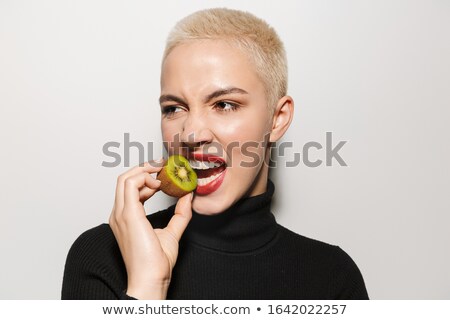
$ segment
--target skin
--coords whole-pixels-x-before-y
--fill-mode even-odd
[[[223,41],[215,40],[186,42],[174,48],[162,65],[161,82],[161,125],[163,140],[169,143],[168,154],[181,153],[186,155],[190,152],[220,155],[228,164],[223,184],[214,192],[204,196],[189,194],[178,200],[174,216],[165,229],[153,229],[146,217],[143,203],[159,190],[160,182],[153,177],[162,167],[155,163],[148,163],[132,168],[120,176],[117,181],[115,202],[110,218],[110,224],[118,243],[127,269],[128,281],[127,294],[139,299],[165,299],[170,282],[172,271],[178,255],[178,243],[192,216],[192,209],[201,214],[212,215],[221,213],[243,197],[254,196],[265,192],[267,185],[269,151],[261,142],[275,142],[281,138],[290,125],[293,115],[293,99],[289,96],[283,96],[278,102],[272,115],[267,106],[264,85],[258,76],[251,62],[245,54]],[[242,147],[228,148],[233,143],[242,146],[246,141],[258,144],[246,150],[252,152],[252,157],[246,156]],[[241,90],[219,95],[205,102],[212,93],[228,88],[237,88]],[[252,161],[255,165],[244,167],[242,163]]]

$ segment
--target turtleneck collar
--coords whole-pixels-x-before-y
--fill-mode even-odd
[[[274,186],[272,181],[268,180],[266,193],[241,199],[232,206],[220,214],[214,215],[203,215],[194,211],[192,218],[183,236],[184,239],[198,246],[219,251],[238,253],[250,252],[262,247],[275,237],[277,225],[274,217],[270,210],[271,199],[274,192]]]

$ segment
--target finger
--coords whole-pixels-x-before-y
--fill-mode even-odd
[[[189,222],[192,216],[192,208],[191,204],[193,195],[192,191],[191,193],[184,196],[179,199],[175,208],[175,213],[167,225],[166,230],[171,234],[179,241]]]
[[[163,167],[165,163],[165,160],[162,158],[155,160],[150,160],[147,162],[146,162],[139,164],[139,167],[147,167],[149,165],[154,168],[159,168],[159,169]]]
[[[145,172],[140,172],[142,173],[137,174],[126,179],[124,185],[124,208],[132,208],[139,204],[140,200],[140,190],[145,187],[151,189],[152,189],[156,192],[158,190],[161,183],[159,180],[157,180],[149,174]]]
[[[140,201],[143,205],[147,199],[148,200],[151,196],[153,196],[159,189],[162,181],[154,179],[150,175],[146,180],[145,185],[139,190]]]
[[[143,187],[139,192],[139,197],[140,197],[139,201],[143,204],[151,197],[157,192],[157,190],[148,188],[149,187]]]
[[[138,173],[142,172],[155,173],[160,171],[164,162],[160,159],[161,160],[146,162],[129,170],[122,174],[117,178],[115,197],[116,206],[119,210],[119,211],[123,209],[124,205],[124,186],[126,179],[137,174]]]

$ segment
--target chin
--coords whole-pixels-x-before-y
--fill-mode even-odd
[[[233,204],[231,200],[224,199],[222,198],[219,200],[214,197],[208,196],[209,197],[201,196],[194,196],[192,203],[192,209],[196,212],[203,215],[215,215],[221,213],[227,209]]]

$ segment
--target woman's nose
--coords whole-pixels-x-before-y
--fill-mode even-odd
[[[188,147],[191,148],[197,147],[212,142],[213,136],[211,130],[209,129],[210,123],[208,123],[206,116],[198,112],[190,112],[184,121],[182,133],[180,138],[182,143],[183,144]]]

